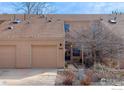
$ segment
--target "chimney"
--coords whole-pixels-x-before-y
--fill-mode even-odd
[[[24,14],[24,20],[26,20],[26,14]]]
[[[13,20],[17,19],[16,18],[16,14],[13,14]]]

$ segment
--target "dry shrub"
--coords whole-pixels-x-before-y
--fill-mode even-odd
[[[118,63],[116,62],[112,62],[111,65],[112,68],[117,68]]]
[[[97,73],[94,73],[92,77],[92,82],[99,82],[100,81],[102,77]]]
[[[87,70],[85,74],[85,75],[84,79],[80,81],[80,84],[83,85],[91,85],[93,72],[92,70]]]
[[[89,76],[84,76],[86,77],[82,80],[80,82],[81,85],[91,85],[92,78]]]
[[[108,58],[107,58],[105,59],[104,60],[103,65],[104,65],[111,68],[117,68],[118,63],[116,59],[112,59],[112,60]]]
[[[72,85],[75,78],[75,75],[73,71],[71,71],[67,70],[69,71],[64,71],[65,79],[63,81],[63,85]]]
[[[93,73],[93,70],[87,69],[87,71],[85,73],[86,75],[92,77]]]
[[[117,70],[115,68],[111,68],[102,64],[103,65],[99,64],[96,64],[98,65],[94,66],[94,73],[99,79],[104,78],[110,78],[108,79],[116,78],[116,75],[114,71],[111,70]]]

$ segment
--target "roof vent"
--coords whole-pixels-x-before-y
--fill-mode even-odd
[[[11,23],[16,24],[22,23],[21,22],[21,20],[19,19],[14,19],[16,20]]]
[[[57,21],[62,21],[59,19],[57,19]]]
[[[104,18],[100,17],[100,21],[103,21],[103,19]]]
[[[11,29],[9,30],[13,29],[13,26],[9,26],[8,29]]]
[[[48,19],[47,20],[48,24],[50,22],[52,22],[52,18]]]
[[[24,20],[26,20],[26,14],[24,14]]]
[[[48,22],[53,22],[50,20],[48,20]]]
[[[44,15],[40,15],[40,18],[45,18],[45,16]]]
[[[30,22],[28,21],[25,23],[30,24]]]
[[[116,21],[117,17],[115,17],[109,20],[107,21],[112,24],[116,24],[118,22]]]
[[[116,24],[118,22],[116,20],[112,19],[108,21],[108,22],[112,24]]]

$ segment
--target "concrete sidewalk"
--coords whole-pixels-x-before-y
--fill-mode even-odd
[[[45,86],[54,85],[55,83],[55,81],[57,73],[57,69],[0,69],[0,85],[39,85],[43,86],[41,85]]]

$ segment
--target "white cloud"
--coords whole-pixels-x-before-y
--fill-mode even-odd
[[[118,9],[120,11],[124,11],[124,3],[112,3],[108,2],[110,3],[106,2],[102,2],[101,4],[101,2],[91,3],[93,2],[87,3],[83,2],[85,3],[69,3],[62,4],[62,3],[58,3],[58,6],[60,4],[59,8],[58,9],[58,13],[74,13],[81,14],[79,13],[90,14],[97,14],[95,13],[99,14],[102,13],[103,14],[110,13],[114,10]],[[61,6],[61,4],[63,5],[64,7]]]

